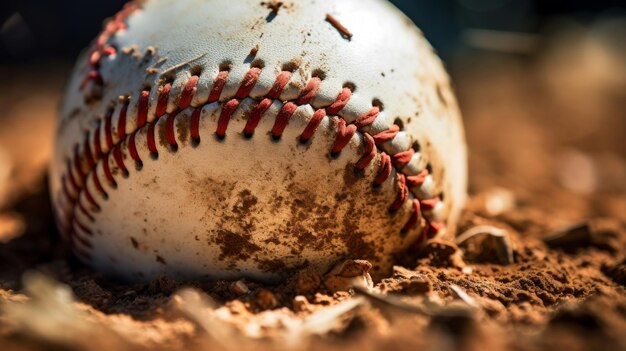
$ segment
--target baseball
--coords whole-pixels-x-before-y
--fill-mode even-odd
[[[269,282],[284,278],[291,270],[310,267],[324,272],[347,257],[371,261],[375,276],[389,272],[398,254],[418,249],[426,239],[453,234],[466,194],[466,148],[460,114],[444,67],[413,22],[385,0],[284,1],[236,0],[149,0],[132,2],[104,25],[104,29],[79,60],[69,81],[58,121],[50,181],[57,222],[77,258],[100,272],[131,281],[145,281],[163,275],[193,279],[246,278]]]

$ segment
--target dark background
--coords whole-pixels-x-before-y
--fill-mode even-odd
[[[582,23],[589,23],[603,17],[622,16],[626,14],[626,1],[620,0],[570,1],[572,0],[393,0],[393,2],[410,16],[425,33],[427,37],[445,60],[449,60],[460,49],[465,48],[464,34],[467,29],[484,29],[531,33],[540,33],[547,30],[552,22],[560,17],[572,18]],[[101,28],[102,20],[114,14],[122,7],[125,0],[1,0],[0,5],[0,63],[34,63],[49,59],[73,60],[80,50],[88,45]]]

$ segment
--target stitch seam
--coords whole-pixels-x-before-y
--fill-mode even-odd
[[[93,136],[95,156],[89,146],[90,133],[85,134],[83,153],[78,152],[80,143],[76,144],[73,159],[68,161],[66,175],[61,180],[64,194],[73,208],[65,214],[71,227],[76,227],[89,236],[91,232],[87,225],[78,221],[74,213],[77,209],[93,222],[93,217],[80,201],[80,194],[83,192],[92,212],[98,212],[100,208],[87,186],[86,182],[90,174],[96,189],[105,200],[108,196],[96,173],[96,165],[102,162],[105,178],[113,190],[118,186],[109,166],[110,155],[124,177],[129,177],[129,171],[123,159],[121,148],[125,141],[132,159],[140,166],[142,162],[138,154],[134,138],[141,129],[140,125],[148,124],[147,146],[154,158],[158,156],[155,137],[155,125],[166,113],[166,107],[170,97],[171,82],[158,88],[156,119],[147,123],[147,95],[145,90],[140,92],[138,104],[138,128],[127,135],[125,129],[128,99],[123,100],[119,112],[117,134],[119,141],[114,144],[112,126],[115,108],[109,108],[104,119],[104,132],[108,152],[103,152],[100,146],[100,124],[96,127]],[[365,141],[364,154],[354,166],[358,169],[365,169],[373,160],[378,152],[377,145],[393,140],[401,130],[395,123],[389,129],[372,136],[362,129],[374,122],[381,111],[376,105],[369,111],[348,125],[342,117],[337,117],[338,133],[330,151],[331,156],[337,156],[348,144],[354,134],[361,131]],[[225,138],[229,120],[240,104],[240,100],[249,97],[244,95],[252,91],[260,74],[260,68],[251,68],[242,81],[236,97],[223,103],[215,133],[218,138]],[[281,72],[267,95],[252,108],[251,116],[243,132],[251,137],[260,120],[274,100],[269,97],[279,97],[291,76],[291,72]],[[330,106],[316,110],[299,139],[304,143],[309,141],[325,116],[338,114],[347,104],[352,94],[350,88],[343,88],[336,99]],[[430,221],[423,212],[433,210],[441,201],[437,198],[413,201],[413,211],[402,231],[406,231],[418,224],[420,215],[427,221],[420,239],[435,236],[441,229],[441,225]],[[197,76],[192,76],[186,83],[181,93],[177,110],[167,115],[165,122],[166,140],[174,152],[178,145],[174,133],[174,120],[182,108],[188,108],[196,92]],[[391,176],[393,169],[409,162],[415,151],[411,149],[390,156],[381,150],[381,164],[373,185],[380,186]],[[398,196],[390,208],[391,212],[397,211],[408,200],[409,186],[421,186],[430,172],[426,169],[416,176],[406,176],[397,169]],[[190,136],[199,143],[199,122],[201,109],[221,94],[228,72],[223,71],[215,78],[212,94],[204,104],[195,108],[190,119]],[[272,138],[279,139],[298,105],[290,101],[283,103],[271,132]],[[309,103],[315,96],[310,92],[317,92],[321,83],[320,78],[312,78],[295,101]],[[70,230],[70,236],[82,244],[89,239],[77,235],[76,230]],[[69,190],[68,183],[77,195],[73,197]],[[87,253],[84,249],[79,253],[83,259]],[[86,164],[88,170],[82,168]]]

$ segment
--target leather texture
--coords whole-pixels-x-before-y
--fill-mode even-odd
[[[384,0],[286,1],[278,10],[257,0],[153,0],[135,3],[125,16],[112,20],[119,25],[81,56],[70,80],[59,118],[51,177],[51,190],[59,224],[80,259],[100,271],[131,280],[148,280],[163,274],[188,278],[249,278],[264,281],[278,280],[294,269],[309,266],[324,271],[343,258],[365,258],[373,263],[375,276],[390,271],[395,255],[419,246],[430,226],[438,229],[437,235],[452,235],[466,194],[466,148],[460,114],[444,68],[413,22]],[[342,123],[352,124],[375,107],[381,107],[374,122],[357,130],[339,154],[330,154]],[[242,133],[255,107],[270,96],[283,72],[288,72],[289,80],[265,111],[251,137]],[[368,138],[392,129],[394,124],[401,128],[392,139],[379,144],[374,158],[362,171],[354,168],[367,151]],[[383,164],[383,153],[393,156],[412,148],[409,162],[394,165],[391,173],[379,187],[373,186]],[[304,143],[299,139],[317,110],[335,112],[324,117],[311,139]],[[389,210],[403,190],[402,180],[426,172],[427,177],[408,192],[394,212]],[[278,140],[270,134],[290,101],[295,109]],[[228,101],[236,107],[229,118],[224,138],[215,134]],[[311,100],[299,99],[304,89],[317,77],[320,86]],[[338,111],[334,111],[340,94],[348,88],[349,99]],[[194,110],[198,119],[199,140],[191,137]],[[210,101],[218,82],[225,83],[216,101]],[[327,18],[336,19],[353,35],[349,37]],[[416,224],[404,230],[421,202]],[[246,86],[252,72],[259,73],[251,87]],[[162,106],[167,112],[159,116],[159,98]],[[142,125],[140,114],[147,117],[146,125]],[[156,142],[150,148],[151,132]],[[172,88],[165,95],[163,86]]]

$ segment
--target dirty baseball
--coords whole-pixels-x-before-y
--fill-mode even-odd
[[[415,25],[391,4],[382,0],[263,2],[256,0],[151,0],[132,2],[106,23],[101,33],[79,59],[68,84],[57,127],[50,181],[57,222],[77,258],[100,272],[134,281],[145,281],[163,275],[199,279],[240,278],[274,282],[305,266],[323,273],[345,258],[369,260],[374,276],[388,273],[399,254],[417,251],[427,239],[453,234],[466,192],[466,152],[462,121],[444,67]]]

